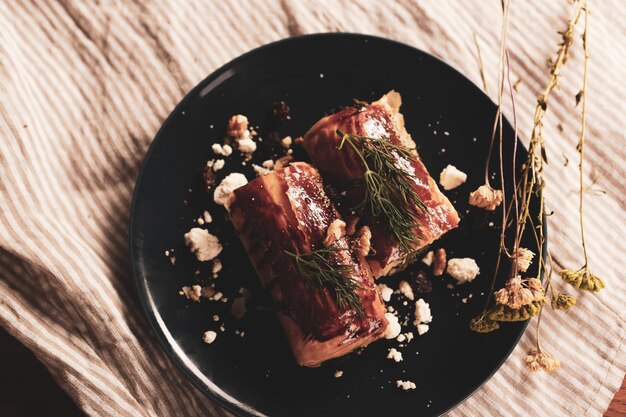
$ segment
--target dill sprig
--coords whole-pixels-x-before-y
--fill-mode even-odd
[[[353,310],[361,317],[364,315],[363,308],[359,295],[356,291],[362,287],[357,281],[349,277],[349,274],[356,271],[353,265],[339,263],[332,260],[337,251],[348,250],[347,248],[339,248],[331,246],[322,248],[303,254],[297,254],[287,251],[284,252],[293,259],[299,272],[304,279],[305,285],[307,289],[328,289],[333,296],[337,305],[341,309],[349,309]]]
[[[411,161],[417,159],[413,149],[394,144],[387,138],[375,138],[352,134],[351,135],[337,128],[336,132],[342,139],[338,148],[342,149],[346,142],[358,156],[365,170],[363,179],[364,189],[364,199],[353,209],[359,214],[373,217],[384,216],[391,232],[399,244],[402,251],[408,254],[414,252],[420,237],[416,230],[419,225],[419,213],[428,210],[415,190],[415,176],[408,171],[403,165],[409,166]]]

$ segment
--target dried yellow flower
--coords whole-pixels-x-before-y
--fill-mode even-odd
[[[487,317],[493,321],[508,322],[524,321],[533,317],[539,313],[543,304],[545,303],[545,299],[537,301],[533,301],[530,303],[517,308],[512,308],[507,305],[502,304],[498,304],[491,308],[487,313]]]
[[[585,268],[584,268],[577,271],[573,271],[568,269],[565,269],[560,272],[562,279],[577,288],[588,291],[598,292],[606,286],[602,279],[592,274]]]
[[[500,327],[498,322],[492,320],[487,317],[485,313],[483,313],[476,317],[471,320],[469,325],[470,329],[478,333],[487,333],[496,330]]]
[[[526,272],[532,263],[535,253],[528,249],[520,247],[516,251],[513,256],[514,256],[514,262],[517,261],[517,267],[519,272]]]
[[[568,310],[576,304],[576,298],[572,296],[567,294],[560,293],[552,297],[551,304],[552,308],[556,310]]]
[[[470,193],[469,200],[469,204],[478,207],[491,211],[495,210],[502,202],[503,198],[502,191],[494,189],[487,185],[482,185],[476,190]]]
[[[560,362],[557,358],[550,354],[542,351],[536,348],[532,348],[529,352],[525,360],[528,369],[535,372],[540,371],[552,372],[560,368]]]

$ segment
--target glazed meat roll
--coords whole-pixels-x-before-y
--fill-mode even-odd
[[[231,220],[264,286],[270,293],[275,303],[276,311],[296,360],[301,365],[314,368],[329,359],[341,356],[357,348],[365,346],[383,336],[388,323],[384,316],[385,310],[364,255],[369,249],[369,230],[364,228],[352,238],[345,237],[345,224],[324,191],[319,173],[307,163],[296,163],[258,178],[235,190],[227,203]]]
[[[457,212],[446,196],[441,193],[437,185],[418,156],[415,143],[405,128],[403,116],[399,111],[402,99],[397,92],[392,91],[371,104],[359,103],[319,120],[304,136],[303,145],[314,164],[318,167],[325,182],[331,185],[338,191],[338,195],[347,195],[347,203],[338,205],[341,212],[347,216],[353,213],[360,218],[360,222],[370,226],[372,235],[372,250],[367,259],[375,278],[394,273],[412,261],[420,250],[450,230],[456,227],[459,221]],[[366,200],[367,187],[381,192]],[[364,181],[365,163],[370,167],[368,182]],[[379,167],[382,172],[375,172],[375,167]],[[385,152],[393,158],[386,159]]]

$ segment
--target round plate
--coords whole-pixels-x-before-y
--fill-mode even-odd
[[[525,323],[508,324],[490,334],[476,334],[468,329],[469,320],[483,310],[495,265],[499,236],[500,214],[468,210],[468,193],[482,184],[484,164],[496,108],[487,96],[459,72],[432,56],[401,43],[375,37],[351,34],[323,34],[288,39],[255,49],[220,68],[191,91],[169,116],[149,149],[136,186],[131,214],[130,239],[132,260],[140,297],[154,332],[173,361],[198,388],[232,412],[239,415],[303,416],[400,415],[401,411],[421,416],[438,415],[457,405],[483,384],[503,364],[524,331]],[[476,281],[450,288],[451,277],[433,277],[433,293],[418,296],[429,303],[434,317],[429,332],[419,337],[410,320],[403,330],[415,333],[415,338],[400,349],[405,360],[399,363],[386,359],[388,348],[399,346],[396,340],[377,341],[364,350],[311,369],[297,367],[274,313],[262,306],[270,303],[223,209],[201,190],[200,171],[212,157],[211,144],[223,141],[227,119],[235,113],[246,114],[266,142],[269,128],[284,136],[300,137],[319,118],[355,99],[372,101],[393,88],[402,94],[406,124],[431,175],[436,178],[448,163],[469,174],[466,184],[446,193],[462,216],[461,226],[433,245],[447,249],[448,257],[473,257],[482,270]],[[213,280],[210,264],[197,262],[184,246],[183,235],[207,209],[215,220],[205,227],[225,245],[220,257],[225,269]],[[195,303],[178,294],[183,285],[207,284],[214,281],[228,302],[205,300]],[[230,305],[242,286],[253,291],[245,318],[237,319],[230,314]],[[244,166],[236,151],[217,174],[218,181],[230,172],[244,172],[250,180],[255,176],[249,162]],[[291,108],[291,119],[277,126],[268,120],[272,103],[284,100]],[[412,303],[403,304],[400,294],[392,296],[392,303],[405,317],[412,314]],[[505,129],[504,155],[511,155],[514,134],[508,123]],[[403,392],[396,387],[396,380],[412,380],[418,389]],[[259,164],[270,155],[261,142],[253,162]],[[202,342],[202,333],[214,329],[218,337],[211,345]],[[514,170],[511,156],[503,162],[506,177]],[[526,151],[521,147],[515,168],[519,171]],[[382,280],[397,288],[398,276]],[[523,244],[536,252],[536,245],[529,241]],[[333,378],[334,371],[343,370],[343,377]],[[506,277],[502,273],[496,287],[501,287]],[[494,158],[492,172],[498,167]]]

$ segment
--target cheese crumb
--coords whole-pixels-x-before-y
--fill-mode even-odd
[[[418,324],[416,327],[419,335],[421,336],[422,335],[429,331],[429,325],[425,324]]]
[[[217,321],[216,322],[220,320],[220,319],[219,315],[213,315],[213,321]]]
[[[480,272],[480,270],[474,259],[470,258],[453,258],[448,261],[447,272],[453,278],[460,284],[474,280]]]
[[[430,308],[428,303],[426,303],[423,299],[419,299],[415,304],[415,320],[413,323],[416,327],[419,335],[422,335],[428,331],[429,329],[428,323],[432,323],[432,316]]]
[[[386,339],[395,339],[399,335],[401,331],[401,327],[399,323],[398,319],[394,314],[390,313],[385,313],[385,317],[389,323],[385,331],[384,335]]]
[[[204,211],[203,215],[203,219],[205,223],[211,223],[212,221],[212,217],[208,211]]]
[[[262,167],[263,167],[267,169],[273,169],[275,164],[275,162],[271,159],[270,159],[262,162]]]
[[[248,154],[254,153],[257,148],[257,143],[252,140],[250,136],[250,132],[246,130],[242,136],[236,139],[237,141],[238,150],[243,153]]]
[[[452,165],[447,165],[441,172],[439,181],[442,186],[445,190],[450,190],[455,188],[459,186],[464,183],[467,179],[467,174],[461,171]]]
[[[220,260],[216,258],[216,259],[213,260],[212,268],[211,270],[214,278],[216,278],[219,273],[222,269],[222,264]]]
[[[214,342],[217,336],[217,333],[214,331],[209,330],[211,331],[206,331],[203,335],[203,341],[208,344],[210,344]]]
[[[421,262],[425,264],[427,266],[431,266],[434,260],[434,253],[433,251],[429,251],[422,259]]]
[[[185,295],[186,298],[194,301],[199,302],[202,294],[202,287],[199,285],[195,285],[191,286],[183,286],[180,292],[178,293],[181,295]]]
[[[221,205],[226,206],[227,202],[231,195],[234,190],[246,184],[247,184],[247,179],[243,174],[239,173],[231,173],[223,179],[221,183],[216,188],[214,192],[214,200],[217,204]]]
[[[414,337],[414,336],[412,332],[408,332],[404,334],[406,338],[407,343],[411,341]]]
[[[387,359],[390,359],[396,361],[394,362],[399,362],[403,361],[402,353],[394,348],[389,348],[388,351]]]
[[[416,384],[411,381],[409,381],[397,380],[396,383],[397,388],[401,389],[405,391],[409,390],[413,390],[416,389]]]
[[[198,260],[202,262],[208,261],[213,259],[222,251],[222,246],[216,236],[210,234],[207,230],[199,228],[192,228],[189,232],[184,235],[185,243],[195,255]]]
[[[264,176],[270,173],[271,171],[271,170],[262,166],[256,165],[258,164],[252,164],[253,169],[258,176]]]
[[[389,302],[393,293],[393,290],[383,283],[377,285],[377,287],[380,293],[382,300],[386,302]]]
[[[396,339],[399,343],[401,343],[405,341],[406,340],[406,336],[404,334],[400,334]]]
[[[292,144],[292,138],[289,136],[287,136],[281,140],[282,144],[285,148],[289,148]]]
[[[212,166],[213,171],[216,172],[220,170],[225,166],[225,162],[224,159],[219,159],[215,161]]]
[[[403,280],[399,283],[399,288],[401,293],[407,298],[412,301],[414,300],[414,294],[412,289],[410,285],[407,281]]]
[[[225,145],[221,145],[216,143],[212,145],[212,150],[214,154],[228,157],[229,156],[231,155],[233,151],[231,146],[226,144]]]
[[[337,370],[338,371],[335,371],[333,376],[335,377],[333,378],[339,378],[343,376],[343,371],[339,370]]]

